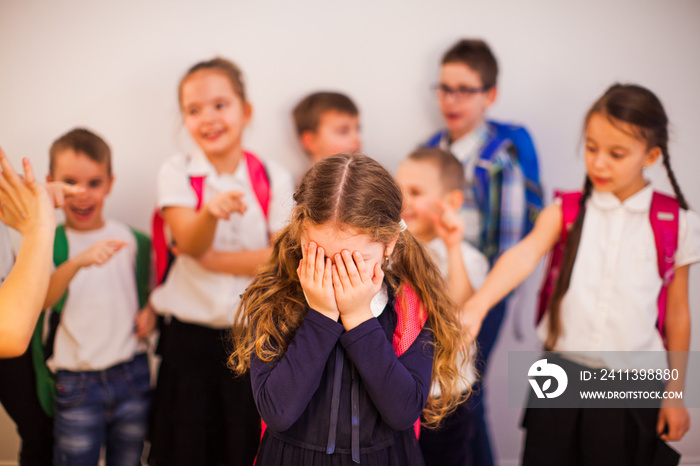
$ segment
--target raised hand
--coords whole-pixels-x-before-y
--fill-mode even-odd
[[[325,315],[335,321],[338,319],[339,313],[333,286],[333,282],[331,270],[331,260],[325,257],[324,249],[317,246],[315,242],[311,242],[302,246],[302,258],[297,269],[297,273],[307,302],[311,308]]]
[[[658,415],[657,426],[657,433],[663,441],[680,441],[690,427],[690,416],[682,400],[667,399],[662,402]]]
[[[243,214],[246,210],[246,204],[242,201],[243,193],[236,191],[228,191],[223,193],[218,194],[212,198],[206,203],[205,208],[212,216],[221,219],[228,220],[231,214],[236,213]]]
[[[4,153],[0,148],[0,166],[2,170],[0,174],[0,221],[17,230],[23,235],[40,231],[42,229],[54,229],[56,222],[53,207],[45,188],[37,183],[29,159],[23,159],[25,178],[23,179],[15,172]]]
[[[464,230],[464,225],[463,221],[458,215],[456,210],[452,209],[441,200],[437,205],[437,210],[433,213],[432,218],[437,235],[443,240],[448,249],[458,246],[461,242]]]
[[[72,185],[62,182],[50,182],[45,185],[50,199],[55,207],[62,207],[65,202],[65,198],[85,192],[85,188],[76,185]]]
[[[148,303],[147,303],[138,313],[135,319],[135,333],[139,339],[145,338],[155,329],[157,317],[154,311]]]
[[[75,257],[76,263],[81,267],[86,267],[94,265],[101,265],[107,262],[114,254],[128,244],[124,241],[112,239],[105,239],[97,242],[92,246]]]
[[[365,321],[373,317],[370,306],[372,298],[379,292],[384,276],[380,263],[375,264],[374,269],[369,269],[359,250],[352,253],[346,249],[340,253],[335,255],[332,274],[335,297],[342,322],[346,330],[350,330]]]

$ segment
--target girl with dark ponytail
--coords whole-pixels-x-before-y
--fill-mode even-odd
[[[640,86],[615,84],[589,109],[584,122],[586,174],[577,216],[568,233],[558,274],[545,316],[538,326],[538,335],[544,342],[545,350],[557,352],[564,364],[585,364],[588,368],[641,369],[633,358],[642,354],[658,354],[667,349],[667,356],[654,369],[677,369],[679,374],[685,374],[685,363],[675,356],[690,349],[690,317],[688,301],[688,270],[690,264],[700,261],[700,219],[688,207],[670,165],[668,146],[668,119],[660,101],[651,91]],[[658,408],[584,409],[528,408],[523,423],[527,431],[523,461],[524,465],[595,464],[650,464],[654,455],[670,455],[672,465],[680,456],[663,442],[680,440],[689,428],[689,415],[681,400],[664,400]],[[562,233],[563,215],[561,197],[542,211],[532,232],[500,258],[482,286],[465,306],[462,319],[470,334],[475,334],[488,309],[528,276],[542,257],[557,243]],[[657,248],[650,218],[653,191],[642,171],[662,158],[679,207],[677,248],[674,259],[675,277],[668,285],[665,320],[658,331],[658,298],[664,284],[657,265]],[[684,377],[668,382],[666,391],[683,391]]]
[[[461,383],[459,366],[465,346],[462,330],[440,274],[401,219],[402,193],[390,173],[371,158],[360,155],[337,155],[318,162],[305,175],[295,195],[296,204],[288,226],[278,236],[271,256],[243,295],[234,329],[235,349],[228,363],[241,375],[250,369],[255,401],[266,427],[255,465],[350,465],[357,462],[367,465],[424,465],[414,428],[422,412],[426,425],[435,426],[464,399],[455,388]],[[440,385],[443,395],[436,399],[430,396],[431,381]],[[423,326],[416,318],[425,317]]]

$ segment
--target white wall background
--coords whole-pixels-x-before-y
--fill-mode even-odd
[[[23,155],[30,158],[40,176],[47,174],[48,148],[55,137],[80,124],[101,133],[113,148],[116,185],[106,205],[106,214],[146,230],[155,197],[154,177],[158,166],[169,156],[190,146],[177,112],[176,85],[183,72],[196,61],[222,55],[236,61],[244,71],[255,113],[243,143],[261,156],[282,162],[299,178],[307,166],[295,139],[289,111],[304,94],[323,88],[349,93],[360,107],[365,151],[394,170],[404,156],[441,124],[430,85],[436,82],[440,55],[461,37],[482,37],[490,43],[500,62],[500,97],[490,116],[525,123],[531,130],[540,153],[543,176],[548,193],[553,187],[574,188],[580,185],[584,173],[579,144],[582,117],[588,107],[613,81],[634,82],[650,87],[663,100],[672,124],[671,160],[690,205],[700,209],[699,161],[697,156],[700,98],[700,2],[693,0],[480,1],[295,1],[153,0],[87,1],[0,0],[0,143],[17,168]],[[519,410],[508,408],[505,399],[507,350],[537,348],[530,326],[536,280],[532,279],[521,301],[526,339],[515,343],[509,317],[489,375],[491,429],[500,462],[516,465],[520,449]],[[0,420],[0,462],[16,460],[17,441],[8,420]],[[677,447],[685,456],[684,462],[700,462],[699,428],[695,427]],[[690,294],[695,336],[700,335],[697,314],[700,304],[700,280],[694,270]],[[663,170],[657,167],[649,175],[661,188],[667,187]],[[694,424],[700,423],[700,410],[692,410]],[[692,348],[700,349],[697,337]]]

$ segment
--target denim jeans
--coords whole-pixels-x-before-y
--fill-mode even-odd
[[[57,371],[57,391],[55,415],[55,466],[97,466],[101,449],[105,445],[106,466],[136,466],[140,464],[149,415],[151,393],[148,360],[144,353],[130,361],[116,365],[105,370],[80,372]]]

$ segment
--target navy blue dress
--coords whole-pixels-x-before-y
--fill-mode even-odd
[[[429,395],[433,353],[433,333],[425,327],[410,348],[398,358],[391,345],[396,319],[392,294],[382,314],[348,331],[340,324],[310,309],[284,355],[275,363],[265,363],[253,355],[251,362],[251,378],[254,396],[259,411],[267,426],[256,458],[256,466],[279,465],[352,465],[358,461],[365,466],[423,466],[424,462],[413,428],[423,409]]]

